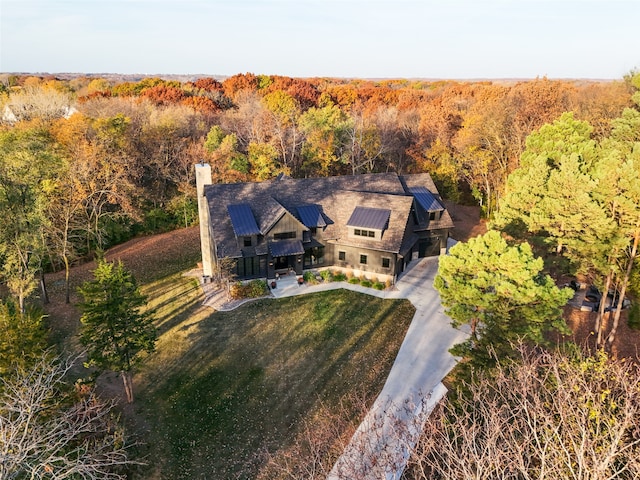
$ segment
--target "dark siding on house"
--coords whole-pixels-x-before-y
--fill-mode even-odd
[[[304,239],[302,233],[304,230],[304,226],[296,219],[290,213],[285,213],[279,221],[273,226],[271,230],[267,233],[266,238],[269,241],[273,241],[276,234],[283,234],[289,232],[296,232],[296,239],[300,240]]]
[[[331,253],[331,261],[333,265],[347,269],[358,270],[364,270],[372,274],[395,275],[395,267],[397,254],[392,252],[383,252],[370,248],[354,247],[346,245],[334,244],[330,245]],[[346,255],[344,262],[338,259],[338,251],[344,251]],[[390,266],[387,268],[382,267],[382,258],[388,258]],[[360,255],[367,255],[367,264],[364,265],[360,263]]]

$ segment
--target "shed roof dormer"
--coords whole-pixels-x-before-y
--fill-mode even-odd
[[[381,240],[384,230],[388,229],[391,210],[367,207],[357,206],[353,211],[346,225],[347,225],[350,236],[359,237]]]
[[[356,206],[347,222],[347,226],[351,227],[372,229],[381,231],[386,229],[388,226],[391,210],[387,209],[384,209]]]
[[[242,204],[228,205],[227,209],[232,225],[236,237],[241,237],[254,235],[258,235],[261,233],[249,204]]]

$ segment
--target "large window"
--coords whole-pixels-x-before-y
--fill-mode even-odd
[[[345,261],[346,259],[346,252],[344,251],[339,251],[338,254],[338,260],[341,261]]]
[[[261,256],[259,257],[246,257],[237,259],[237,273],[239,278],[256,277],[262,277],[266,276],[266,256]]]
[[[363,254],[360,254],[360,264],[367,264],[367,255]]]
[[[274,237],[274,240],[295,239],[296,237],[296,232],[294,231],[292,232],[287,232],[275,233],[273,239]]]
[[[324,262],[324,247],[314,247],[305,251],[304,258],[304,267],[311,267],[317,265],[322,265]]]

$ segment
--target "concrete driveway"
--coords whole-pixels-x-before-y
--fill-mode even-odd
[[[383,298],[407,298],[415,306],[416,311],[383,389],[342,455],[333,468],[327,480],[394,480],[400,478],[410,452],[418,438],[425,420],[437,402],[447,393],[441,381],[455,365],[456,359],[447,351],[455,344],[464,341],[469,332],[453,328],[449,317],[445,315],[438,292],[433,288],[433,280],[438,270],[438,257],[428,257],[411,262],[393,290],[380,291],[344,282],[334,282],[299,286],[295,275],[281,277],[276,288],[270,293],[277,298],[306,294],[319,291],[343,288]],[[238,307],[242,302],[225,304],[226,295],[209,296],[205,304],[224,310]]]
[[[341,282],[325,283],[313,286],[298,286],[294,276],[279,280],[278,287],[271,292],[277,298],[339,288],[345,288],[384,298],[408,298],[417,309],[385,384],[374,404],[330,474],[327,480],[338,480],[399,479],[411,449],[417,440],[425,420],[435,404],[445,395],[446,389],[441,382],[457,361],[448,351],[454,344],[462,342],[468,337],[468,332],[452,328],[450,318],[445,315],[438,292],[433,288],[433,280],[438,270],[438,257],[428,257],[411,262],[397,283],[395,290],[381,291]]]
[[[455,344],[465,340],[469,334],[452,327],[450,318],[445,315],[438,292],[433,288],[433,280],[438,270],[438,257],[431,257],[414,261],[397,283],[398,297],[409,299],[416,308],[416,312],[384,387],[365,419],[359,427],[329,476],[329,480],[357,479],[361,480],[376,479],[399,479],[405,467],[410,452],[418,438],[425,420],[435,405],[445,394],[447,389],[440,382],[454,366],[457,360],[447,351]]]

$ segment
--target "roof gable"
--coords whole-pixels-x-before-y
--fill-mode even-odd
[[[267,235],[278,223],[282,218],[288,215],[290,217],[301,226],[303,230],[307,230],[309,228],[286,207],[273,197],[269,197],[260,202],[260,206],[258,207],[263,213],[266,212],[260,223],[260,228],[263,235]]]
[[[260,230],[263,235],[273,228],[276,223],[288,212],[280,203],[271,196],[268,196],[257,201],[253,200],[253,204],[258,210],[259,224]]]

